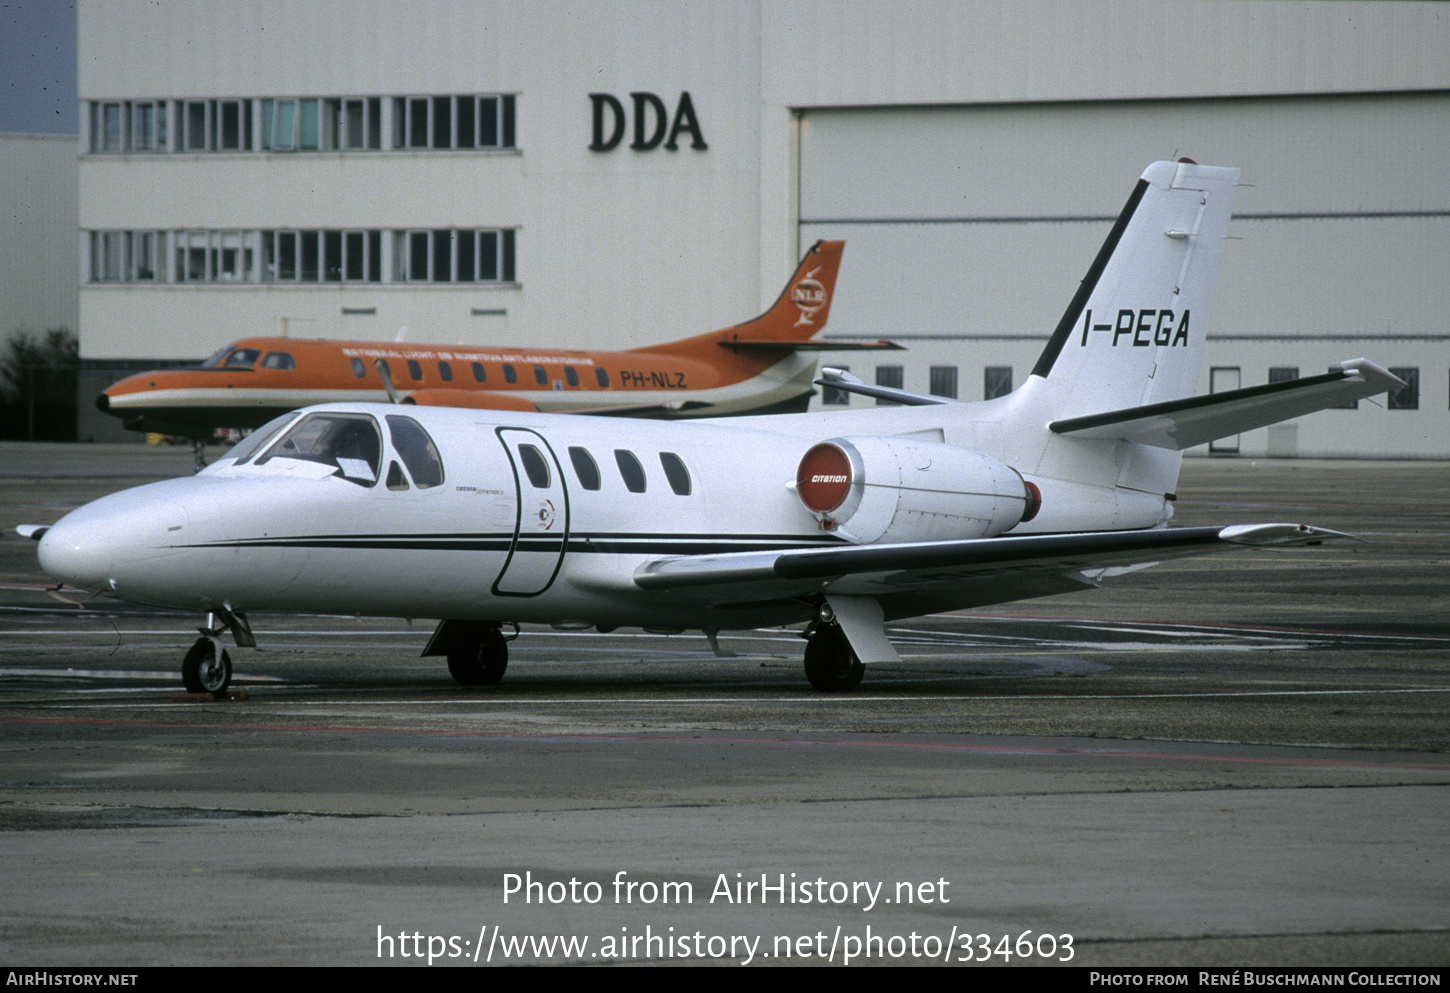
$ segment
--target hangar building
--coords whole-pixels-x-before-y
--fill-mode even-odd
[[[90,394],[127,370],[204,357],[237,336],[271,334],[433,342],[626,348],[736,324],[765,308],[815,238],[848,242],[827,337],[899,340],[908,352],[823,355],[868,380],[976,400],[1020,385],[1145,164],[1177,156],[1244,169],[1201,380],[1203,393],[1313,374],[1363,354],[1407,379],[1405,391],[1217,443],[1217,450],[1252,455],[1450,457],[1450,18],[1437,3],[1060,0],[1031,4],[865,0],[609,0],[518,4],[507,0],[244,0],[80,1],[80,340]],[[120,428],[94,413],[81,432],[99,438]]]

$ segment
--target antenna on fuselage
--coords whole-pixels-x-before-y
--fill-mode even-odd
[[[389,367],[383,358],[375,358],[374,365],[379,375],[390,402],[394,404],[400,404],[401,402],[391,378]]]

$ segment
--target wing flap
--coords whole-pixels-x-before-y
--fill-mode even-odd
[[[1171,528],[1118,532],[1026,536],[941,542],[866,545],[799,550],[749,552],[656,559],[641,565],[634,573],[634,585],[646,590],[678,593],[683,599],[739,605],[757,599],[809,596],[827,590],[833,595],[879,597],[889,618],[1024,599],[1093,586],[1102,578],[1174,558],[1246,547],[1307,545],[1348,536],[1338,532],[1296,524],[1258,524],[1221,527]]]
[[[1170,450],[1180,450],[1334,406],[1404,387],[1404,382],[1376,364],[1363,358],[1342,362],[1340,370],[1321,375],[1180,400],[1052,422],[1048,427],[1055,433],[1071,437],[1132,442]]]

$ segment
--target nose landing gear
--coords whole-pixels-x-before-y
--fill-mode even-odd
[[[225,604],[208,615],[206,625],[197,629],[201,636],[185,654],[182,664],[182,677],[185,688],[189,693],[208,694],[219,697],[225,694],[232,677],[232,662],[220,639],[222,632],[230,630],[237,647],[256,647],[256,640],[244,615]]]

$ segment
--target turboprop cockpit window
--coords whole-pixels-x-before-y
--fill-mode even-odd
[[[417,488],[424,489],[439,485],[444,481],[444,470],[437,447],[424,428],[412,418],[400,415],[386,415],[393,445],[401,457]]]
[[[242,348],[234,351],[220,364],[226,367],[243,367],[250,368],[255,364],[260,354],[259,350],[250,348]]]
[[[381,439],[376,423],[366,415],[328,412],[308,414],[289,430],[254,463],[259,466],[278,458],[307,461],[336,467],[344,478],[364,486],[372,486],[377,482],[381,451]]]

